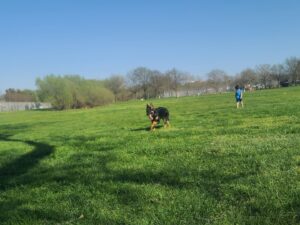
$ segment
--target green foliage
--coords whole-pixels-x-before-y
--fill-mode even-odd
[[[86,80],[78,76],[64,76],[64,77],[52,75],[48,75],[43,79],[37,79],[36,84],[38,88],[37,92],[40,100],[46,102],[50,102],[54,108],[59,109],[67,109],[74,108],[91,107],[98,106],[106,104],[113,102],[113,94],[109,90],[104,87],[103,82],[94,80]]]
[[[106,105],[104,104],[112,103],[114,100],[114,96],[111,91],[103,87],[103,83],[100,81],[89,81],[87,83],[85,91],[87,99],[86,102],[87,105],[92,107],[95,106]]]
[[[245,108],[236,110],[234,94],[218,94],[195,97],[161,99],[152,101],[155,106],[165,106],[170,110],[171,128],[165,129],[160,126],[153,132],[148,131],[150,123],[145,114],[145,102],[131,101],[87,110],[49,111],[29,111],[0,114],[0,224],[130,224],[134,225],[153,224],[221,225],[228,224],[284,224],[295,225],[300,223],[300,106],[300,87],[277,89],[244,93]]]
[[[40,100],[46,102],[50,102],[54,108],[59,109],[67,109],[71,107],[72,101],[71,83],[69,80],[62,77],[61,76],[49,75],[50,76],[46,76],[43,80],[41,79],[37,79],[36,83],[38,88],[37,92]]]

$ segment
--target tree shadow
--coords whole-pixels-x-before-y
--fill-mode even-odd
[[[27,153],[22,155],[14,160],[5,164],[0,167],[0,191],[6,192],[15,187],[20,186],[26,185],[27,183],[32,182],[33,178],[32,174],[28,174],[30,170],[34,168],[40,161],[48,156],[54,152],[54,147],[48,144],[42,142],[38,142],[29,140],[23,140],[11,138],[12,134],[0,134],[0,141],[7,142],[17,142],[26,144],[32,146],[33,150]],[[9,218],[13,218],[18,211],[18,215],[26,215],[24,209],[22,209],[22,205],[25,204],[24,200],[19,199],[17,195],[13,198],[9,198],[9,200],[4,200],[0,202],[0,211],[4,214],[0,216],[0,221],[4,222],[9,220]],[[20,178],[26,174],[26,180]]]
[[[166,170],[152,171],[145,171],[141,170],[139,171],[133,170],[115,171],[111,171],[109,176],[108,176],[104,179],[109,180],[113,180],[114,182],[123,183],[132,183],[144,185],[145,184],[158,184],[175,188],[182,188],[187,187],[188,184],[185,183],[181,181],[179,176],[175,173],[169,170],[165,169]]]
[[[110,198],[115,199],[119,207],[138,207],[142,211],[151,204],[157,204],[146,202],[147,194],[144,188],[151,185],[158,185],[177,190],[189,189],[200,193],[216,202],[224,201],[226,190],[236,183],[246,179],[248,176],[255,175],[256,170],[240,171],[230,174],[226,173],[220,168],[209,167],[205,170],[200,170],[195,167],[187,165],[175,165],[174,162],[169,161],[162,166],[155,168],[146,167],[135,169],[114,168],[112,164],[122,163],[122,159],[118,156],[118,147],[123,144],[122,141],[113,143],[105,142],[100,144],[96,141],[97,137],[87,136],[79,136],[68,139],[65,137],[60,137],[54,138],[56,142],[71,147],[76,146],[80,151],[74,152],[67,158],[67,162],[62,163],[51,169],[47,167],[34,173],[30,173],[30,169],[34,168],[40,161],[54,152],[54,147],[48,144],[34,141],[27,141],[11,138],[10,135],[0,135],[0,141],[19,142],[27,144],[34,147],[32,151],[1,167],[0,170],[0,190],[5,191],[16,186],[13,186],[16,178],[26,175],[20,180],[14,184],[21,185],[26,185],[34,187],[39,187],[47,184],[51,184],[62,189],[73,187],[69,194],[80,203],[89,208],[89,199],[91,195],[100,192],[106,193]],[[10,221],[7,215],[24,215],[27,219],[31,215],[38,220],[43,220],[50,223],[55,222],[70,221],[73,215],[62,212],[54,208],[52,212],[48,209],[43,210],[35,209],[35,205],[33,205],[34,211],[19,207],[27,202],[10,197],[11,201],[2,201],[0,205],[0,211],[4,213],[0,218],[3,221]],[[249,196],[238,189],[230,191],[230,199],[225,199],[226,203],[234,205],[238,202],[247,201]],[[90,218],[91,224],[102,221],[106,224],[126,224],[124,220],[117,221],[116,218],[102,217],[97,214],[98,218]],[[233,156],[223,156],[218,161],[228,161]],[[84,193],[76,193],[79,189],[75,188],[79,186],[87,191]],[[293,206],[287,206],[299,209],[299,204],[295,202]],[[145,130],[145,128],[140,128],[131,131],[140,131]],[[53,216],[46,215],[50,212]],[[56,195],[51,198],[58,198]],[[181,204],[187,204],[186,201]],[[112,207],[103,205],[103,207]],[[219,156],[213,155],[214,158]]]
[[[22,140],[10,138],[10,135],[0,134],[0,141],[11,142],[20,142],[32,146],[33,150],[4,165],[0,169],[0,178],[1,176],[0,185],[0,190],[4,190],[10,187],[10,183],[18,177],[26,173],[31,169],[35,167],[42,159],[48,156],[54,152],[54,147],[50,145],[45,143],[32,141],[28,140]]]

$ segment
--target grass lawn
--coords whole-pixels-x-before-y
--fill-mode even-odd
[[[166,106],[170,110],[171,127],[167,129],[160,127],[153,132],[147,131],[150,124],[145,114],[145,101],[132,101],[86,110],[52,111],[30,111],[7,113],[0,113],[0,224],[102,224],[169,225],[230,224],[280,224],[285,225],[300,224],[300,87],[287,88],[250,92],[244,93],[245,109],[235,109],[234,93],[201,96],[152,100],[155,106]]]

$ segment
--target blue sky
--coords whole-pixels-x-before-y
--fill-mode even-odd
[[[198,76],[204,76],[213,69],[221,69],[231,75],[235,74],[248,67],[253,68],[257,65],[266,63],[270,64],[283,63],[286,58],[293,56],[300,57],[300,31],[299,27],[300,17],[300,1],[294,0],[117,0],[0,0],[0,94],[7,88],[35,89],[35,79],[50,74],[62,75],[69,74],[78,74],[86,78],[104,79],[113,74],[120,74],[125,75],[131,70],[139,66],[165,71],[174,67]]]

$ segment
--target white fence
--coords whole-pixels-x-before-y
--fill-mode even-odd
[[[40,109],[47,109],[52,108],[51,104],[49,103],[30,102],[0,102],[0,112],[17,111],[27,110]]]

